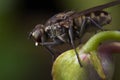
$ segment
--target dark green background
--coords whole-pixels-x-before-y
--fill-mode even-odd
[[[57,13],[62,11],[73,10],[79,11],[92,7],[102,4],[112,1],[112,0],[86,0],[39,0],[0,0],[0,80],[51,80],[51,66],[52,68],[51,56],[47,53],[49,52],[45,51],[43,47],[35,47],[33,41],[28,39],[28,35],[30,31],[34,28],[35,25],[39,23],[43,23],[51,16]],[[120,29],[120,5],[118,6],[117,6],[106,9],[112,16],[112,23],[104,27],[107,29],[112,29],[112,30],[116,29]],[[120,71],[119,69],[120,65],[119,61],[120,56],[119,54],[115,55],[115,64],[116,62],[115,75],[114,80],[120,80],[120,75],[119,77]]]

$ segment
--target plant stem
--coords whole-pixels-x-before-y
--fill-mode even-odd
[[[81,51],[79,52],[85,52],[86,53],[92,51],[97,50],[98,47],[100,43],[104,41],[111,40],[120,41],[120,31],[103,31],[105,32],[101,32],[97,34],[88,40],[88,42],[80,49]]]

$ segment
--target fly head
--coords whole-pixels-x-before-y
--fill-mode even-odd
[[[45,34],[44,29],[44,25],[40,24],[39,24],[37,25],[36,25],[34,29],[30,32],[29,37],[33,39],[35,42],[36,47],[39,43],[43,42],[45,38],[44,37]]]

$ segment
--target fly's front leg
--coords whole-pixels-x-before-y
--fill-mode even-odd
[[[49,51],[49,52],[52,56],[52,60],[54,61],[58,55],[55,53],[59,53],[57,52],[51,47],[61,44],[61,41],[57,40],[56,40],[52,42],[43,42],[39,44],[43,46]]]
[[[75,51],[78,61],[78,62],[80,65],[80,67],[82,67],[81,60],[80,60],[78,52],[77,53],[76,48],[74,44],[73,37],[73,27],[71,25],[69,28],[69,34],[68,32],[70,39],[70,41],[72,46]]]
[[[44,42],[40,43],[40,45],[45,46],[54,46],[58,45],[62,43],[60,40],[56,39],[52,42]]]
[[[49,52],[51,54],[52,58],[52,61],[53,63],[56,58],[56,56],[55,56],[53,48],[50,46],[44,46]]]

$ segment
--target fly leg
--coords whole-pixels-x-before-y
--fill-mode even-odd
[[[85,27],[86,19],[84,19],[80,28],[80,36],[82,37],[84,33],[85,29]]]
[[[44,46],[49,52],[51,54],[52,58],[52,62],[55,62],[53,61],[57,58],[56,57],[53,50],[51,46]]]
[[[62,42],[59,40],[58,39],[55,39],[53,42],[43,42],[39,44],[45,47],[49,52],[51,54],[53,62],[57,58],[58,55],[57,54],[61,54],[59,52],[57,52],[52,47],[61,44]],[[56,54],[56,53],[58,53]]]
[[[70,41],[72,46],[75,51],[77,59],[78,59],[78,63],[80,64],[80,67],[82,67],[81,61],[79,57],[79,55],[74,44],[73,39],[73,27],[71,26],[70,25],[68,33],[70,38]]]
[[[79,33],[80,39],[79,37],[80,41],[79,39],[80,43],[79,44],[83,43],[82,42],[81,39],[84,34],[86,25],[85,26],[86,20],[86,18],[85,18],[82,23],[80,28]]]
[[[87,19],[91,21],[94,25],[103,31],[105,29],[101,28],[103,27],[101,26],[92,19],[90,17],[86,17]]]

